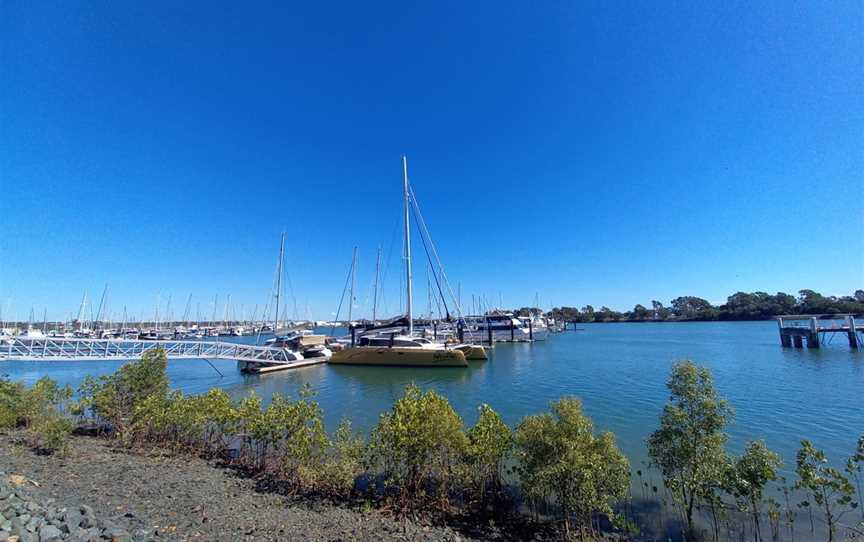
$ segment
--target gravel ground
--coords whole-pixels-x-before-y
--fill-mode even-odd
[[[70,451],[65,457],[38,455],[13,435],[0,435],[0,469],[7,491],[24,493],[40,509],[44,523],[62,531],[55,539],[174,540],[302,540],[307,541],[392,540],[446,541],[471,540],[469,536],[447,528],[397,520],[377,511],[365,512],[325,503],[307,503],[256,490],[255,481],[236,475],[232,470],[217,468],[202,459],[118,450],[105,441],[89,437],[74,437]],[[61,522],[64,512],[71,511],[74,521],[83,509],[87,527],[95,529],[74,539]],[[36,538],[26,535],[19,540],[39,540],[37,527]],[[54,519],[48,521],[50,507],[54,509]],[[46,527],[48,535],[56,535],[55,531]]]

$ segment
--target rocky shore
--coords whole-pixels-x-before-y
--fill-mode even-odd
[[[320,541],[381,540],[451,541],[510,537],[485,525],[483,535],[477,537],[445,527],[397,519],[369,507],[349,507],[327,502],[309,502],[283,496],[268,490],[255,481],[197,458],[150,452],[130,451],[114,448],[106,441],[90,437],[75,437],[66,456],[39,455],[12,433],[0,436],[0,515],[0,541],[38,542],[68,540],[80,541],[199,540],[227,541],[242,540],[297,540]]]

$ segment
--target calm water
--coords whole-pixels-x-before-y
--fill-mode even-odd
[[[688,358],[712,368],[719,390],[737,411],[731,430],[731,450],[738,453],[748,439],[762,438],[785,458],[787,469],[792,467],[800,438],[809,438],[839,466],[852,451],[858,434],[864,433],[864,351],[851,352],[844,336],[837,335],[830,345],[818,350],[780,348],[775,322],[738,323],[584,324],[583,331],[562,333],[535,344],[497,344],[489,362],[472,362],[470,369],[430,369],[318,366],[260,376],[242,376],[233,362],[214,362],[226,376],[220,378],[205,361],[191,360],[171,362],[168,370],[173,386],[193,394],[219,386],[238,396],[252,389],[267,399],[274,393],[293,394],[306,382],[316,390],[330,429],[343,417],[349,417],[357,427],[369,429],[411,381],[446,395],[468,423],[474,423],[478,404],[487,402],[513,425],[523,416],[545,410],[551,401],[568,394],[580,397],[598,429],[614,431],[635,469],[646,457],[644,441],[655,427],[668,394],[664,386],[673,360]],[[0,374],[31,383],[45,374],[75,386],[87,374],[101,374],[116,370],[120,362],[0,362]]]

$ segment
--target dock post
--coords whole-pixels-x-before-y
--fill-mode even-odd
[[[351,334],[351,347],[355,347],[356,329],[354,326],[350,326]]]
[[[492,331],[489,320],[490,319],[486,318],[486,324],[488,339],[489,344],[491,345],[493,341]]]
[[[530,321],[528,322],[529,326],[529,340],[533,342],[533,318],[528,320]]]
[[[795,335],[792,337],[794,345],[797,348],[802,348],[803,346],[803,337],[799,335]]]
[[[457,325],[457,333],[458,339],[460,343],[464,343],[464,324],[462,320],[460,319]]]
[[[792,343],[791,339],[789,335],[785,333],[783,323],[783,319],[778,317],[778,328],[780,336],[781,345],[784,347],[791,347]]]
[[[510,320],[510,342],[514,342],[515,338],[515,330],[514,325],[512,317]]]
[[[849,325],[848,336],[849,344],[851,348],[856,349],[859,347],[859,343],[857,333],[855,320],[854,316],[850,314],[847,318],[848,324]]]
[[[812,317],[810,320],[810,331],[807,337],[807,348],[819,348],[818,321],[816,317]]]
[[[433,320],[433,339],[436,340],[437,340],[437,320]]]

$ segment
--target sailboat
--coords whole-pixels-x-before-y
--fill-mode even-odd
[[[389,334],[383,334],[379,331],[378,335],[361,337],[359,341],[352,340],[352,345],[333,353],[330,363],[338,364],[429,367],[468,367],[464,352],[426,339],[414,337],[413,306],[410,230],[410,194],[407,170],[407,157],[402,156],[403,167],[404,227],[406,289],[407,335],[400,334],[401,327],[394,328]]]

